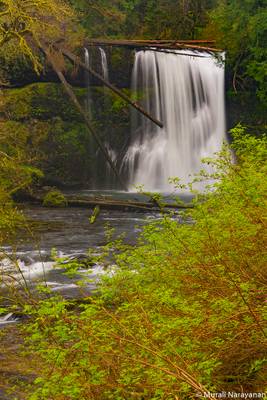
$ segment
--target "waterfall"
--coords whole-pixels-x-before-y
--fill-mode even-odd
[[[101,58],[102,73],[103,77],[106,81],[109,81],[109,76],[108,65],[106,53],[104,49],[100,47],[99,47]]]
[[[85,108],[87,112],[90,119],[91,119],[92,115],[92,101],[91,97],[90,78],[90,74],[88,70],[85,70],[85,80],[87,91],[85,103]],[[86,48],[84,48],[85,54],[85,65],[88,67],[92,66],[91,65],[90,55],[88,49]]]
[[[91,160],[90,172],[91,178],[91,186],[93,189],[96,187],[98,179],[98,175],[97,164],[98,161],[97,156],[97,149],[96,147],[94,138],[90,134],[89,143],[89,154],[88,154]],[[86,92],[85,105],[85,109],[90,120],[92,120],[93,116],[92,109],[93,100],[92,102],[91,84],[90,75],[89,71],[85,70],[85,78]],[[84,48],[85,54],[85,64],[87,67],[91,67],[91,59],[89,51],[87,48]]]
[[[114,188],[114,185],[116,185],[116,180],[108,162],[106,160],[105,165],[106,170],[105,173],[104,186],[109,189]],[[105,50],[103,48],[99,47],[101,58],[101,63],[102,75],[105,81],[109,82],[109,73],[107,57]],[[105,144],[106,151],[115,165],[117,161],[117,154],[115,150],[107,140]],[[106,86],[103,87],[104,104],[103,102],[104,110],[109,110],[110,106],[111,108],[110,100]],[[102,120],[107,128],[103,127],[103,131],[105,134],[106,139],[108,140],[110,134],[108,126],[109,126],[109,122],[108,111],[105,117],[105,114]]]
[[[149,50],[136,52],[132,78],[132,88],[135,96],[142,96],[142,105],[150,114],[163,122],[164,128],[159,128],[149,120],[136,112],[132,111],[132,122],[131,143],[123,159],[122,169],[128,174],[129,190],[133,189],[135,185],[144,185],[145,189],[153,191],[169,191],[171,187],[168,182],[169,177],[179,177],[184,184],[190,180],[188,176],[198,172],[204,167],[200,160],[205,157],[211,157],[220,149],[225,136],[224,83],[224,68],[210,53],[198,54],[188,50],[184,51],[178,55],[173,52],[166,53]]]

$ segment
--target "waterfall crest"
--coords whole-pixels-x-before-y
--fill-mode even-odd
[[[134,111],[132,113],[132,120],[131,143],[123,159],[122,169],[127,172],[130,191],[136,185],[144,185],[145,189],[153,191],[167,191],[171,189],[167,179],[171,177],[179,177],[184,184],[189,181],[188,176],[198,172],[203,166],[201,159],[205,157],[211,157],[220,149],[225,136],[224,78],[224,66],[218,64],[217,60],[208,53],[201,57],[189,50],[183,51],[184,55],[171,53],[165,53],[149,50],[136,52],[132,78],[132,87],[134,95],[142,96],[142,106],[152,115],[163,122],[164,128],[159,128],[146,118]]]

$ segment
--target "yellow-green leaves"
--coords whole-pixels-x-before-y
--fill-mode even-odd
[[[90,224],[94,224],[100,212],[100,207],[97,205],[93,210],[92,214],[89,219],[90,220]]]
[[[36,72],[39,73],[42,68],[42,63],[40,57],[39,47],[43,41],[50,43],[60,40],[67,41],[73,27],[72,22],[74,15],[70,7],[62,0],[0,0],[0,41],[1,47],[7,45],[11,42],[16,44],[17,50],[30,59]]]

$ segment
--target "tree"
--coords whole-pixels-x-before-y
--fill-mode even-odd
[[[39,47],[43,40],[49,43],[60,40],[68,41],[70,45],[70,37],[74,45],[76,34],[75,29],[73,29],[73,23],[75,16],[72,8],[62,0],[0,0],[0,47],[16,45],[16,52],[20,52],[25,56],[29,58],[33,64],[35,71],[39,73],[42,68],[42,64],[40,60]]]
[[[228,1],[220,0],[217,7],[210,13],[210,21],[205,31],[205,35],[208,37],[212,36],[216,40],[219,45],[227,51],[227,62],[231,69],[232,75],[233,87],[234,91],[240,90],[256,90],[258,97],[263,104],[267,104],[267,87],[266,83],[267,75],[266,61],[267,51],[267,0],[232,0]]]
[[[124,0],[70,0],[71,5],[77,10],[80,22],[83,26],[87,32],[87,35],[91,37],[112,37],[117,36],[124,35],[126,15],[126,11],[123,6]]]
[[[75,9],[81,13],[81,22],[90,36],[97,37],[115,37],[168,38],[180,39],[193,38],[198,35],[199,31],[204,25],[206,21],[206,11],[210,9],[215,0],[150,0],[146,1],[140,0],[97,0],[93,1],[79,0],[69,0]]]
[[[6,53],[15,60],[18,54],[30,60],[34,68],[35,72],[39,73],[43,67],[42,56],[40,49],[44,41],[49,44],[62,39],[70,46],[76,44],[75,39],[79,38],[79,33],[74,28],[75,15],[71,8],[62,0],[0,0],[0,43],[1,53],[4,58]],[[21,214],[14,209],[12,202],[12,197],[18,190],[29,186],[34,176],[41,177],[41,172],[33,167],[32,156],[29,152],[27,146],[28,133],[27,128],[8,120],[8,115],[5,121],[1,120],[0,131],[0,243],[5,242],[7,237],[21,219]],[[0,79],[5,85],[5,77],[2,70],[0,70]]]
[[[38,156],[38,149],[34,146],[29,145],[30,132],[26,125],[24,126],[17,122],[13,121],[5,122],[1,121],[0,126],[0,244],[6,244],[8,237],[14,232],[17,225],[22,222],[22,215],[13,205],[12,196],[18,191],[29,187],[34,179],[42,176],[42,172],[34,166],[34,162]]]

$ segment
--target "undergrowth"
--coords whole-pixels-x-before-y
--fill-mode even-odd
[[[32,322],[28,327],[29,343],[32,351],[42,359],[42,373],[30,391],[29,400],[46,399],[60,400],[77,399],[81,400],[188,399],[211,392],[231,391],[238,392],[264,392],[266,388],[266,334],[267,307],[266,286],[266,206],[265,202],[266,186],[266,138],[248,137],[241,126],[233,131],[234,140],[230,148],[226,145],[216,160],[205,160],[217,168],[211,179],[212,190],[196,195],[193,209],[186,209],[183,218],[194,222],[189,224],[181,223],[166,212],[160,221],[147,225],[136,246],[128,246],[117,242],[118,251],[114,251],[114,245],[109,245],[116,266],[116,272],[104,277],[95,295],[77,309],[71,307],[70,302],[58,296],[49,297],[33,307],[26,307],[26,312],[32,314]],[[233,163],[233,150],[237,159]]]

